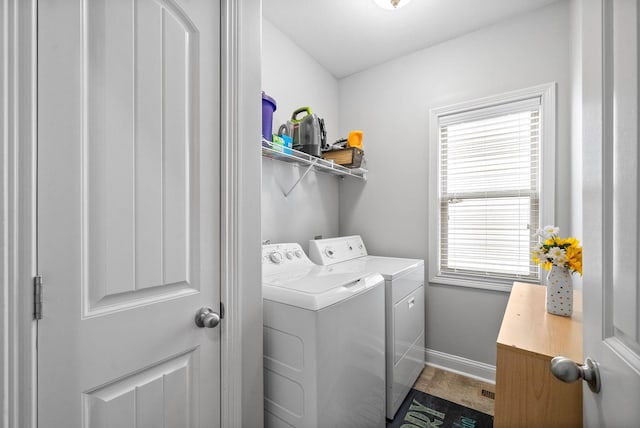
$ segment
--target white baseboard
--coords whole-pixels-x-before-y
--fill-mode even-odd
[[[490,383],[495,384],[496,371],[496,367],[492,365],[472,360],[462,357],[445,353],[431,349],[425,349],[425,355],[426,365],[431,366],[449,371]]]

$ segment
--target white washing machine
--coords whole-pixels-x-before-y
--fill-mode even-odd
[[[369,256],[361,236],[348,236],[328,239],[311,240],[309,246],[309,256],[315,264],[331,266],[352,271],[379,272],[385,279],[386,364],[386,417],[392,419],[424,367],[425,363],[425,351],[424,260],[415,259]]]
[[[318,266],[312,263],[297,243],[263,245],[262,249],[264,344],[264,398],[266,427],[324,428],[329,427],[385,427],[385,334],[384,317],[380,316],[384,306],[384,280],[380,274]]]

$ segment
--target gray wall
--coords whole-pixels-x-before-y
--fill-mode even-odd
[[[332,237],[338,234],[338,219],[339,181],[337,177],[313,171],[306,176],[288,197],[283,196],[305,171],[303,167],[263,157],[262,166],[262,240],[268,239],[272,242],[299,242],[307,250],[309,240],[318,235]],[[325,120],[328,141],[332,142],[338,139],[339,123],[339,101],[337,80],[268,21],[263,18],[262,39],[262,85],[265,92],[276,100],[277,109],[274,113],[273,126],[276,132],[280,124],[285,123],[295,109],[305,106],[311,107],[312,111]]]
[[[557,145],[556,224],[567,231],[571,213],[570,196],[571,183],[570,134],[571,129],[570,28],[569,3],[564,1],[389,62],[340,80],[341,123],[343,132],[356,128],[364,130],[364,146],[369,172],[366,184],[345,180],[340,189],[340,235],[361,233],[371,254],[428,258],[427,226],[429,222],[427,186],[428,172],[428,131],[429,109],[555,81],[557,85]],[[427,289],[427,348],[494,366],[496,357],[495,342],[508,297],[507,293],[450,286],[430,285]]]

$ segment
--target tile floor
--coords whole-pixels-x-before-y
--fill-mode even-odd
[[[431,395],[445,399],[493,416],[494,414],[494,399],[488,397],[482,394],[483,389],[488,392],[484,394],[495,396],[495,385],[444,370],[435,368],[427,365],[414,385],[415,389],[425,392]]]

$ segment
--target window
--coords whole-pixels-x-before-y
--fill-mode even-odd
[[[533,233],[541,226],[543,217],[552,222],[541,210],[544,202],[553,200],[553,185],[549,189],[549,177],[542,173],[542,166],[548,162],[542,155],[553,150],[553,128],[553,84],[479,101],[432,111],[432,148],[436,145],[431,167],[436,173],[436,187],[432,186],[432,201],[430,215],[438,219],[436,229],[431,232],[431,240],[438,244],[430,259],[436,262],[432,281],[487,288],[508,289],[514,280],[535,281],[540,280],[540,268],[531,262],[530,252],[534,242]]]

